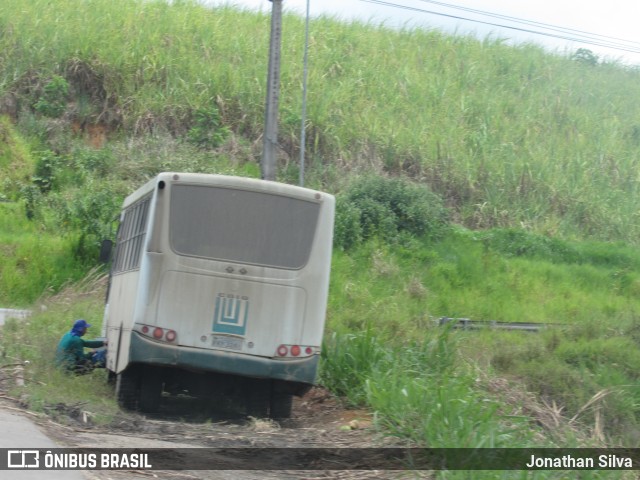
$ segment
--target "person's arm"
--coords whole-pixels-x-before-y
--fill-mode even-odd
[[[86,340],[82,339],[83,345],[86,348],[99,348],[104,346],[105,342],[101,340]]]

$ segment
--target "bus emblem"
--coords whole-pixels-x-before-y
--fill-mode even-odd
[[[219,294],[216,299],[213,328],[213,332],[226,333],[238,335],[245,335],[246,331],[246,324],[248,315],[249,303],[248,297],[235,295]]]

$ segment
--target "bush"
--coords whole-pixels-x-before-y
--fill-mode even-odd
[[[109,149],[102,149],[98,150],[91,148],[84,148],[80,149],[76,149],[72,154],[71,164],[76,171],[88,176],[92,175],[101,178],[107,177],[112,170],[116,162],[114,154]]]
[[[77,189],[67,191],[63,194],[55,194],[50,197],[50,207],[55,213],[57,223],[63,231],[79,233],[79,239],[75,248],[76,257],[89,261],[94,261],[97,257],[101,240],[114,236],[113,224],[121,207],[122,195],[115,191],[112,185],[91,180]]]
[[[34,104],[34,109],[39,113],[52,118],[57,118],[61,116],[66,107],[66,103],[69,93],[69,86],[67,81],[62,77],[56,75],[44,86],[42,94]]]
[[[425,186],[400,178],[387,178],[374,176],[360,177],[351,184],[343,194],[338,194],[334,241],[336,247],[346,250],[363,241],[376,236],[387,242],[395,242],[403,235],[424,236],[434,239],[439,238],[444,232],[447,222],[447,212],[440,197],[432,192]]]
[[[344,196],[338,196],[336,200],[336,215],[334,229],[334,244],[345,250],[349,249],[362,241],[362,229],[360,221],[361,213],[360,209],[351,204]]]
[[[195,112],[193,125],[187,133],[187,137],[190,142],[202,148],[216,148],[222,144],[229,134],[228,127],[223,126],[218,109],[214,106],[209,109],[200,109]]]
[[[34,173],[31,181],[37,186],[41,193],[45,194],[51,190],[54,182],[56,170],[59,163],[59,159],[54,152],[48,151],[41,152],[36,162]]]

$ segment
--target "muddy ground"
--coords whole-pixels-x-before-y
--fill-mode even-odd
[[[193,399],[165,398],[159,415],[150,416],[122,411],[108,426],[93,425],[82,406],[52,405],[48,414],[28,412],[18,401],[7,396],[0,380],[0,408],[20,410],[41,428],[45,434],[62,447],[95,448],[163,448],[172,449],[202,447],[227,448],[262,447],[273,448],[310,448],[321,447],[361,448],[403,445],[401,441],[380,434],[374,427],[372,414],[368,411],[347,409],[327,391],[321,388],[315,388],[302,398],[295,398],[292,418],[280,421],[255,419],[226,411],[220,412]],[[184,479],[261,479],[265,478],[302,479],[328,479],[427,478],[428,474],[374,470],[230,470],[162,470],[97,470],[84,472],[88,480],[159,479],[173,480]],[[231,459],[237,469],[243,467],[243,459]],[[288,451],[282,450],[274,454],[286,456]],[[219,458],[229,463],[229,458]]]

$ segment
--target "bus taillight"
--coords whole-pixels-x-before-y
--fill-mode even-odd
[[[175,343],[177,339],[177,332],[173,330],[155,326],[136,324],[133,329],[141,334],[157,341],[161,341],[171,343]]]
[[[279,357],[291,358],[292,357],[307,357],[319,352],[319,348],[316,347],[295,345],[287,345],[281,344],[276,350],[276,355]]]

